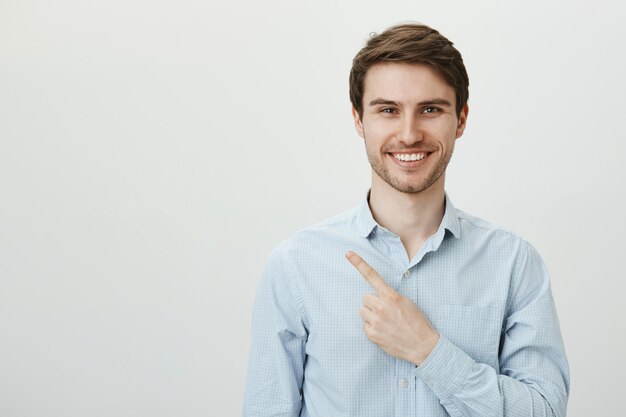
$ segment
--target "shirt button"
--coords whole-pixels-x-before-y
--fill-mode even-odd
[[[404,277],[408,278],[410,275],[412,273],[408,270],[406,270],[403,275],[404,275]]]
[[[402,379],[401,379],[400,383],[401,387],[406,388],[409,386],[409,382],[408,379],[404,378]]]

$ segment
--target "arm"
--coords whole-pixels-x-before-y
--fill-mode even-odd
[[[243,416],[256,417],[264,416],[283,417],[298,416],[302,405],[301,394],[307,332],[301,314],[300,302],[286,269],[281,253],[276,249],[271,255],[265,267],[253,310],[252,337],[244,399]]]
[[[451,416],[456,417],[465,416],[548,417],[565,417],[569,387],[569,371],[550,287],[547,269],[536,250],[526,242],[523,242],[522,254],[513,278],[501,343],[499,374],[490,366],[476,362],[442,335],[434,350],[425,361],[415,369],[415,374],[430,387]]]
[[[518,262],[512,277],[500,350],[500,368],[498,372],[489,365],[478,363],[443,335],[438,335],[418,307],[386,284],[381,276],[354,253],[347,253],[347,258],[379,294],[366,296],[360,313],[365,322],[364,329],[367,337],[390,355],[417,364],[414,372],[433,392],[439,399],[441,404],[452,417],[564,417],[569,389],[569,372],[553,300],[550,290],[548,272],[538,253],[527,242],[523,241]]]

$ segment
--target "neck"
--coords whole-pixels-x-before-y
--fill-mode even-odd
[[[418,193],[403,193],[393,188],[373,173],[372,184],[369,200],[370,209],[376,222],[400,237],[406,249],[410,259],[418,252],[423,242],[437,231],[441,223],[445,210],[444,178],[445,172],[430,188]]]

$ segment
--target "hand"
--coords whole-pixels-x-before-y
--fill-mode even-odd
[[[395,289],[387,285],[383,278],[356,253],[349,251],[345,256],[376,291],[379,295],[367,294],[363,295],[363,305],[359,312],[364,321],[364,330],[368,338],[390,355],[413,363],[419,366],[433,350],[439,339],[439,335],[421,311],[412,301],[398,293]]]

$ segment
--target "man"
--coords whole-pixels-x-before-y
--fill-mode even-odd
[[[455,141],[462,136],[468,117],[468,79],[460,53],[439,32],[422,25],[404,23],[371,38],[354,59],[350,77],[350,93],[356,130],[363,139],[372,171],[371,190],[358,208],[306,229],[280,244],[272,253],[265,268],[254,308],[252,341],[244,406],[244,416],[373,416],[521,416],[565,416],[569,387],[569,372],[546,268],[537,252],[528,242],[509,232],[454,208],[444,188],[445,170],[453,152]]]

